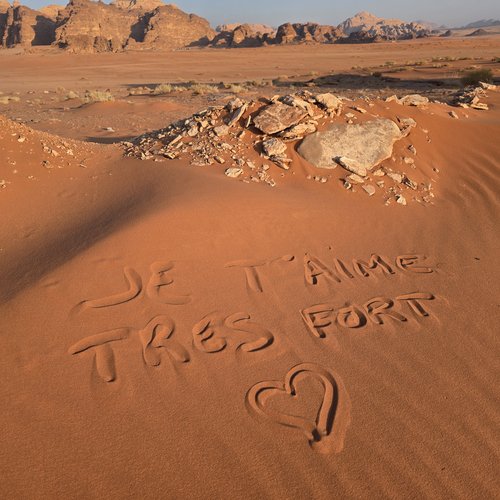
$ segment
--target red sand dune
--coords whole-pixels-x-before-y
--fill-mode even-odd
[[[200,169],[176,160],[164,164],[123,158],[118,147],[91,145],[36,132],[2,118],[0,124],[0,204],[3,216],[0,228],[0,329],[2,340],[0,425],[2,430],[0,491],[4,498],[383,498],[496,498],[499,491],[498,334],[498,225],[500,93],[491,91],[487,100],[491,111],[458,110],[459,120],[452,119],[444,105],[433,104],[426,110],[403,108],[419,124],[412,134],[422,175],[435,177],[435,203],[385,206],[380,198],[346,191],[335,180],[322,184],[305,180],[313,168],[294,156],[294,175],[287,175],[276,188],[226,179],[223,165]],[[377,103],[373,112],[392,117],[404,110],[395,103]],[[40,165],[44,153],[51,157],[50,165]]]

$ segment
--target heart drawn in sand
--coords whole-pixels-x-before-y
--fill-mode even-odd
[[[302,363],[290,369],[286,375],[284,381],[265,381],[255,384],[248,392],[246,396],[246,403],[249,410],[259,417],[265,418],[285,426],[300,429],[306,436],[311,446],[320,441],[331,434],[339,403],[339,387],[334,377],[329,371],[317,365],[310,363]],[[285,393],[291,397],[297,396],[296,382],[298,378],[314,377],[322,384],[324,392],[322,401],[315,420],[289,414],[275,410],[266,405],[266,400],[271,396]]]

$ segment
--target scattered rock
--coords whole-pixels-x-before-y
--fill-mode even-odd
[[[403,179],[403,175],[398,173],[392,172],[387,172],[386,175],[390,178],[397,183],[402,183]]]
[[[399,99],[399,103],[406,106],[417,106],[415,107],[424,106],[428,104],[429,104],[429,99],[426,97],[419,94],[412,94],[403,97]]]
[[[404,206],[408,205],[407,204],[406,198],[402,195],[401,194],[397,194],[396,196],[396,200],[398,204],[400,204]]]
[[[228,177],[233,178],[237,178],[241,176],[244,172],[242,168],[233,167],[225,170],[225,175]]]
[[[262,144],[263,150],[266,155],[270,157],[275,156],[279,157],[285,154],[287,150],[286,144],[281,140],[273,137],[265,140]]]
[[[449,114],[452,118],[457,119],[459,119],[459,117],[455,111],[450,111]]]
[[[349,181],[358,184],[364,184],[365,180],[364,178],[356,174],[352,173],[347,178]]]
[[[367,185],[363,185],[362,188],[369,196],[373,196],[375,194],[376,190],[374,186],[369,184]]]
[[[232,127],[234,124],[238,122],[249,106],[245,103],[239,108],[234,111],[228,122],[228,127]]]
[[[222,125],[214,127],[214,132],[218,137],[222,137],[226,136],[229,132],[229,126],[225,125]]]
[[[315,124],[310,122],[300,123],[280,133],[279,136],[287,140],[293,140],[300,139],[309,134],[316,132],[317,128]]]
[[[331,93],[323,93],[325,94],[320,94],[315,97],[317,103],[318,103],[323,107],[329,112],[339,113],[342,107],[342,101]]]
[[[472,103],[470,107],[477,110],[489,110],[489,108],[487,104],[485,103],[474,103],[473,105]]]
[[[492,84],[484,82],[479,82],[480,87],[485,90],[497,90],[497,85]]]
[[[352,109],[362,114],[364,114],[368,112],[363,108],[358,106],[354,106],[353,108],[352,106]]]

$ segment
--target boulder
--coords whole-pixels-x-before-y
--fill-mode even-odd
[[[293,140],[300,139],[309,134],[316,132],[317,128],[315,124],[310,122],[300,123],[284,131],[279,134],[280,137],[286,140]]]
[[[341,161],[346,169],[359,175],[363,175],[384,160],[392,156],[393,144],[402,137],[399,127],[391,120],[381,118],[361,124],[356,125],[344,124],[336,124],[323,132],[317,132],[306,137],[302,142],[298,149],[299,154],[306,160],[318,168],[333,169]],[[346,165],[352,167],[347,169]]]
[[[403,105],[410,106],[424,106],[428,104],[429,104],[429,100],[427,97],[417,94],[413,94],[411,95],[407,95],[399,99],[399,103]]]
[[[225,170],[225,175],[228,177],[233,178],[237,178],[241,176],[244,172],[242,168],[234,167],[232,167]]]
[[[275,134],[283,131],[299,123],[304,117],[308,115],[307,111],[300,108],[287,105],[280,102],[277,102],[264,108],[253,120],[255,127],[257,128],[266,134]]]
[[[329,112],[336,112],[340,110],[342,106],[342,101],[331,93],[320,94],[315,96],[316,101]]]
[[[273,137],[263,141],[262,146],[264,154],[270,157],[275,156],[279,157],[285,154],[287,150],[286,144],[281,140]]]

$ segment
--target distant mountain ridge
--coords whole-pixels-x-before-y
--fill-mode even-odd
[[[485,28],[489,27],[500,26],[500,20],[490,19],[488,20],[481,20],[468,24],[465,26],[460,29],[474,29]]]
[[[66,6],[49,5],[39,10],[32,9],[17,3],[11,4],[5,0],[0,0],[0,47],[29,47],[39,45],[50,45],[74,52],[114,52],[126,50],[136,50],[173,49],[210,46],[219,48],[256,47],[267,45],[352,43],[370,43],[386,41],[406,40],[437,35],[442,28],[427,22],[408,22],[398,19],[382,18],[365,11],[358,13],[336,26],[313,23],[284,23],[276,29],[263,24],[228,24],[219,26],[214,30],[206,19],[183,11],[176,6],[166,4],[161,0],[112,0],[110,4],[91,0],[70,0]],[[483,20],[468,25],[468,29],[481,30],[487,26],[499,26],[500,20]]]

